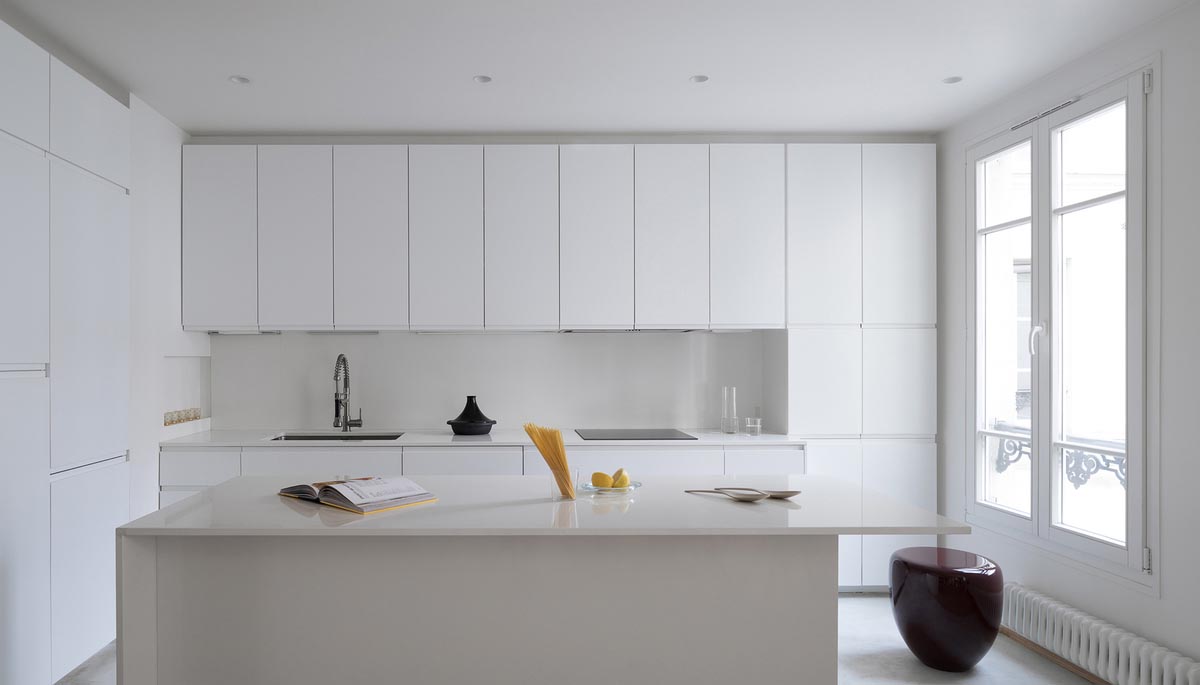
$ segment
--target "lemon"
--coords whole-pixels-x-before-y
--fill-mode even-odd
[[[594,472],[591,477],[591,482],[594,487],[605,488],[613,487],[613,481],[612,477],[605,473],[601,472]]]
[[[630,478],[627,472],[623,468],[619,468],[612,476],[612,487],[617,488],[625,488],[630,486]]]

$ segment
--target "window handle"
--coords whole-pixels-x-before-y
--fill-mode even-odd
[[[1038,324],[1032,326],[1030,332],[1029,331],[1028,344],[1029,354],[1032,356],[1036,356],[1037,352],[1037,340],[1044,331],[1044,325]]]

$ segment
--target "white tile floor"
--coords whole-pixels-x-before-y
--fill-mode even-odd
[[[1044,685],[1087,685],[1085,681],[1002,636],[997,641],[992,650],[977,667],[968,673],[956,674],[945,673],[925,667],[910,654],[895,629],[887,597],[879,595],[843,595],[839,603],[839,685],[898,685],[952,683],[990,685],[1034,683]],[[116,685],[115,654],[112,644],[60,681],[58,685]]]

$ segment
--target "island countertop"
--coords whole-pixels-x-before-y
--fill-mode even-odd
[[[673,476],[645,477],[641,488],[626,496],[590,496],[581,491],[575,501],[552,499],[550,476],[424,476],[416,480],[439,498],[436,502],[364,516],[276,494],[280,488],[307,480],[301,476],[243,476],[225,482],[118,528],[118,535],[147,536],[629,536],[720,536],[961,534],[971,532],[965,524],[829,477],[800,475],[774,476]],[[802,490],[793,500],[769,500],[752,504],[738,503],[718,495],[684,494],[684,489],[705,489],[723,485]]]

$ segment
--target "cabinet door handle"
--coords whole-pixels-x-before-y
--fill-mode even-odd
[[[1032,356],[1036,356],[1037,352],[1037,340],[1044,331],[1044,326],[1040,324],[1032,326],[1029,334],[1028,341],[1029,354]]]

